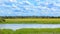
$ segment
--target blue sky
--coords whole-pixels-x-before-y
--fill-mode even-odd
[[[60,16],[60,0],[0,0],[0,16]]]

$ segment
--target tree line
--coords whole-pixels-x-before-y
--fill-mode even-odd
[[[60,16],[0,16],[0,18],[60,18]]]

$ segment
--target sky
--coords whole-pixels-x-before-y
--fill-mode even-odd
[[[60,16],[60,0],[0,0],[0,16]]]

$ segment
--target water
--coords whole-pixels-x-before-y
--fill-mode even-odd
[[[24,28],[60,28],[60,24],[0,24],[0,29],[10,29],[14,30]]]

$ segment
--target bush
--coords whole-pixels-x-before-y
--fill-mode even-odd
[[[0,18],[0,22],[5,22],[5,19]]]

